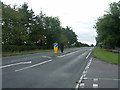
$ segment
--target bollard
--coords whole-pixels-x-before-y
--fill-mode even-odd
[[[54,53],[55,55],[58,51],[58,43],[54,43]]]

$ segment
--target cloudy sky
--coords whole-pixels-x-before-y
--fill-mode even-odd
[[[93,28],[98,17],[102,16],[109,8],[109,4],[113,2],[117,2],[120,0],[0,0],[6,4],[8,4],[15,5],[13,4],[19,5],[17,6],[24,4],[22,3],[27,2],[29,6],[29,10],[30,9],[32,8],[35,13],[35,14],[39,14],[42,9],[43,13],[47,15],[48,16],[59,17],[59,18],[61,22],[61,26],[65,27],[67,26],[72,27],[73,31],[77,34],[78,38],[78,41],[83,42],[81,43],[93,44],[95,45],[96,41],[95,42],[95,38],[97,34],[95,29]]]

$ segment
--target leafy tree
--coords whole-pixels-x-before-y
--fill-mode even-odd
[[[92,44],[89,46],[94,47],[94,45]]]
[[[15,10],[8,5],[8,6],[3,4],[2,7],[3,11],[2,15],[3,13],[3,18],[2,16],[3,20],[3,30],[2,28],[3,32],[2,34],[3,36],[3,43],[6,44],[11,44],[14,45],[12,44],[20,45],[24,43],[26,39],[27,36],[26,35],[25,29],[21,22],[22,22],[23,15],[19,12],[20,11]]]
[[[120,46],[120,34],[119,36],[120,30],[120,3],[114,3],[116,2],[110,4],[110,8],[108,12],[107,10],[107,14],[103,14],[105,15],[99,18],[98,19],[96,24],[95,27],[97,31],[98,36],[96,38],[97,43],[100,45],[101,45],[101,47],[109,48],[113,48],[118,47]]]
[[[19,48],[17,47],[21,46],[21,49],[17,51],[23,50],[25,49],[27,50],[31,50],[28,48],[35,49],[36,49],[40,47],[48,48],[52,48],[53,47],[53,43],[58,42],[60,45],[60,43],[64,43],[68,46],[74,46],[77,41],[77,35],[73,32],[72,28],[67,26],[68,27],[64,28],[61,25],[61,23],[58,17],[52,17],[47,16],[41,11],[39,15],[35,15],[33,10],[31,8],[29,11],[28,7],[29,7],[27,3],[25,3],[20,7],[16,8],[16,6],[13,7],[13,8],[8,5],[2,4],[3,14],[2,20],[3,27],[3,31],[2,35],[3,39],[3,47],[5,47],[5,45],[8,45],[6,48],[6,50],[9,45],[9,49],[10,48],[12,44],[12,48],[14,47],[14,49],[11,50],[13,51],[16,50],[15,48]],[[25,47],[28,46],[27,48]],[[17,46],[15,47],[13,46]]]

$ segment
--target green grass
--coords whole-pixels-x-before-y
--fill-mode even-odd
[[[49,52],[54,50],[50,49],[47,49],[49,50],[35,50],[27,51],[15,52],[3,52],[2,55],[3,57],[10,56],[22,55],[29,54],[37,53],[44,52]]]
[[[118,56],[120,56],[120,52],[118,55],[118,53],[114,53],[110,52],[105,49],[103,49],[96,47],[98,48],[95,48],[93,52],[93,56],[102,60],[112,63],[116,64],[120,64],[120,60],[118,63]]]

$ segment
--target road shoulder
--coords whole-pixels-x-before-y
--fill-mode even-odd
[[[109,63],[106,62],[96,58],[92,57],[92,61],[88,69],[87,69],[85,74],[86,74],[82,81],[81,86],[80,84],[80,88],[118,88],[118,80],[119,82],[118,75],[118,65],[113,64]]]

